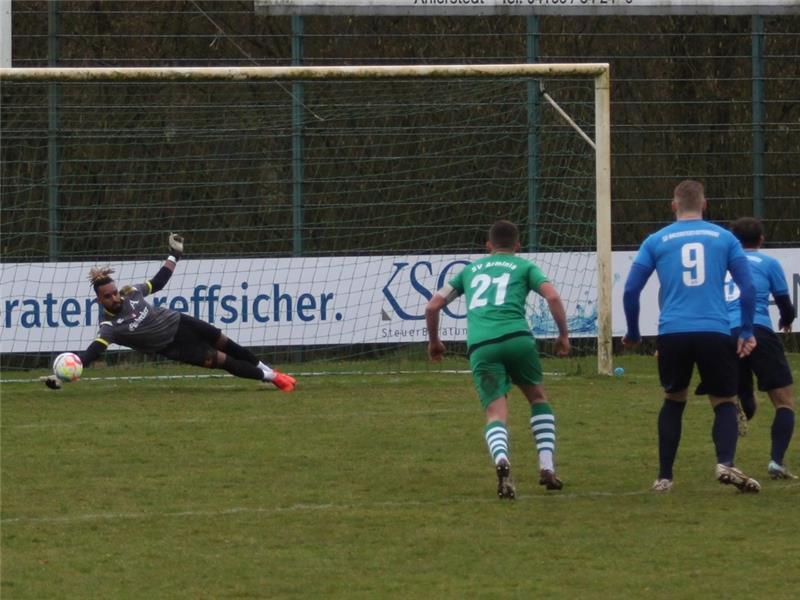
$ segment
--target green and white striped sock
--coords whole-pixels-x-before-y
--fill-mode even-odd
[[[508,431],[506,425],[501,421],[494,421],[486,425],[484,430],[484,434],[488,447],[490,453],[496,466],[502,459],[510,462],[508,456],[509,452]]]
[[[530,423],[531,429],[538,453],[540,469],[555,471],[553,458],[555,449],[555,418],[550,405],[546,402],[533,404],[531,408],[531,416]]]

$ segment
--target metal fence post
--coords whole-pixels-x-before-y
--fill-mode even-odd
[[[304,171],[303,108],[303,81],[295,81],[292,85],[292,211],[293,233],[293,256],[302,256],[304,248],[303,231],[303,175]],[[303,52],[303,17],[295,14],[292,18],[292,66],[298,66],[302,64]]]
[[[754,15],[751,20],[752,38],[752,118],[753,136],[752,140],[753,214],[758,218],[764,218],[764,197],[765,189],[764,166],[765,140],[764,132],[765,110],[764,77],[764,24],[763,17],[759,15]]]
[[[50,261],[57,261],[60,255],[60,228],[59,169],[59,151],[58,140],[59,118],[60,84],[52,81],[48,86],[48,162],[47,166],[48,212],[49,229],[48,234],[48,255]],[[49,3],[48,20],[48,67],[57,67],[58,58],[60,25],[60,0],[54,0]]]

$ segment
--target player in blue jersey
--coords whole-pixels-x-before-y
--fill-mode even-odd
[[[771,479],[797,479],[788,470],[784,463],[784,457],[794,431],[795,419],[795,402],[793,388],[793,378],[781,343],[773,328],[768,309],[771,294],[780,313],[778,328],[785,332],[790,332],[796,315],[790,299],[786,277],[780,263],[774,258],[759,251],[765,240],[761,221],[751,217],[743,217],[732,223],[731,230],[743,245],[749,263],[756,292],[754,330],[757,346],[750,355],[739,360],[738,396],[748,420],[752,418],[756,410],[756,405],[753,387],[753,373],[757,378],[759,390],[767,393],[775,408],[775,412],[771,428],[771,457],[767,470]],[[738,335],[741,325],[741,307],[739,290],[733,281],[727,281],[725,290],[728,301],[730,324],[733,335]]]
[[[747,356],[757,344],[752,332],[755,294],[747,259],[739,241],[727,230],[704,220],[703,213],[707,205],[702,183],[686,179],[675,187],[672,205],[677,221],[650,235],[642,244],[626,281],[623,300],[628,329],[622,343],[627,347],[635,347],[641,340],[639,329],[640,294],[651,274],[656,271],[659,279],[661,304],[657,338],[659,379],[666,395],[658,418],[659,474],[651,489],[657,492],[669,492],[673,484],[673,466],[680,442],[682,418],[688,395],[687,389],[696,364],[715,413],[712,435],[716,451],[716,479],[722,483],[734,485],[743,492],[758,492],[761,485],[733,465],[738,437],[736,404],[738,356]],[[731,272],[741,291],[742,327],[736,341],[731,336],[723,287],[727,270]]]
[[[100,323],[97,338],[79,355],[85,368],[99,358],[112,343],[131,348],[144,353],[154,353],[176,361],[206,368],[222,369],[235,376],[272,383],[284,392],[294,391],[296,380],[292,377],[273,369],[259,360],[251,351],[225,336],[221,330],[195,317],[160,306],[151,305],[144,297],[163,289],[169,280],[183,251],[183,237],[171,233],[169,239],[170,255],[156,275],[144,283],[125,286],[120,291],[111,275],[114,271],[110,268],[95,267],[90,270],[89,279],[96,295],[98,304],[103,308],[103,319]],[[52,375],[41,379],[51,389],[61,388],[61,382]]]

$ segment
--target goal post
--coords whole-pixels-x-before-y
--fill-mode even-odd
[[[248,67],[0,68],[3,98],[3,184],[12,199],[4,216],[7,251],[3,260],[4,298],[12,295],[9,280],[29,263],[125,260],[149,261],[150,269],[157,254],[155,236],[208,212],[204,227],[192,221],[194,255],[209,260],[197,269],[237,270],[229,264],[210,265],[229,256],[295,261],[287,269],[310,269],[303,256],[335,261],[337,256],[387,255],[391,281],[373,292],[372,302],[389,302],[381,312],[402,311],[390,286],[396,284],[403,257],[445,254],[457,264],[465,252],[479,253],[485,228],[496,218],[512,218],[522,227],[549,227],[555,241],[532,250],[549,254],[572,250],[585,253],[590,243],[595,266],[568,267],[577,272],[595,269],[590,292],[584,282],[575,302],[582,317],[587,302],[596,306],[595,330],[585,337],[596,336],[597,372],[611,374],[610,99],[608,63]],[[591,110],[581,121],[594,124],[593,148],[556,114],[542,131],[562,140],[543,149],[554,168],[546,183],[553,187],[565,179],[562,205],[553,204],[541,224],[520,223],[526,213],[515,208],[520,176],[515,154],[526,150],[507,141],[538,125],[519,121],[516,105],[531,101],[515,87],[489,94],[481,84],[462,85],[438,96],[437,87],[455,82],[578,81],[589,80],[594,100],[571,100],[574,91],[565,84],[566,109]],[[22,223],[22,213],[41,203],[41,193],[28,183],[36,178],[26,166],[26,150],[10,146],[32,135],[39,146],[68,146],[66,160],[73,179],[63,176],[45,185],[66,186],[78,201],[76,221],[65,220],[62,206],[58,236],[69,237],[69,223],[113,213],[116,222],[78,227],[81,244],[96,234],[99,243],[55,257],[20,249],[42,233],[40,215]],[[298,321],[322,320],[326,294],[302,294],[280,307],[281,291],[276,283],[268,296],[275,305],[274,315],[292,316],[296,324],[262,345],[290,345]],[[53,133],[33,107],[53,84],[80,90],[59,109],[62,120],[74,119],[71,125]],[[588,151],[593,158],[594,234],[577,233],[578,210],[584,210],[583,161],[574,157]],[[50,317],[22,312],[23,298],[6,305],[6,326],[17,324],[7,307],[16,307],[22,334],[33,340]],[[324,90],[318,102],[310,92],[298,96],[283,81],[332,84],[355,82],[362,86]],[[259,305],[245,307],[245,294],[252,281],[236,281],[237,300],[229,300],[227,316],[251,314]],[[244,86],[269,84],[235,106],[215,84]],[[208,189],[214,176],[230,193],[223,202],[197,202],[195,191]],[[192,85],[170,95],[169,105],[136,85]],[[281,240],[260,238],[247,221],[281,224]],[[207,285],[200,316],[232,295]],[[312,213],[302,200],[316,181],[328,183]],[[322,230],[329,237],[355,231],[352,244],[313,242]],[[278,199],[270,181],[284,183],[292,199],[283,214],[274,212],[287,198]],[[432,287],[414,278],[434,268],[425,264],[409,283],[424,298]],[[196,151],[193,138],[220,152],[210,157]],[[302,171],[312,159],[319,175],[313,183]],[[287,142],[280,150],[267,149],[269,135]],[[332,339],[320,325],[314,338],[332,345]],[[328,319],[347,320],[347,314],[330,308]],[[148,161],[149,175],[137,171],[135,161]],[[78,313],[77,302],[60,307],[64,314]],[[344,336],[344,343],[371,343],[370,339]],[[362,191],[371,205],[368,219],[360,199]],[[89,94],[79,86],[110,86]],[[143,191],[154,202],[147,208],[140,204]],[[367,243],[358,229],[368,229],[374,234]],[[131,153],[120,159],[115,148],[124,146]],[[165,189],[170,189],[170,203],[157,198]],[[445,215],[454,206],[474,211]],[[102,232],[104,225],[119,228],[117,235]],[[462,114],[438,116],[454,107]],[[270,94],[284,102],[259,99]],[[52,331],[41,338],[59,339]],[[425,170],[435,162],[437,174]],[[129,273],[145,272],[136,265]]]

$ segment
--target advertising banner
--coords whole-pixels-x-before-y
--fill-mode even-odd
[[[286,346],[391,343],[427,340],[423,308],[432,295],[463,267],[483,254],[439,255],[186,260],[179,263],[164,290],[147,297],[152,304],[184,312],[214,324],[244,346]],[[85,275],[95,263],[71,262],[67,263],[8,263],[0,265],[2,280],[0,303],[1,352],[43,352],[84,349],[94,339],[102,315]],[[596,265],[594,253],[521,254],[541,266],[563,297],[567,309],[570,331],[572,337],[593,337],[597,334]],[[613,259],[612,315],[614,336],[626,333],[622,301],[624,283],[636,252],[614,252]],[[640,325],[643,335],[656,335],[658,319],[658,280],[654,273],[642,294]],[[146,281],[159,270],[161,262],[130,261],[113,265],[118,286]],[[442,312],[441,333],[443,340],[465,340],[466,324],[463,300],[456,300]],[[532,293],[529,297],[528,318],[535,337],[555,337],[556,330],[543,299]],[[793,302],[797,305],[800,286],[800,249],[767,250],[784,265]],[[777,325],[777,311],[773,309],[773,323]]]

